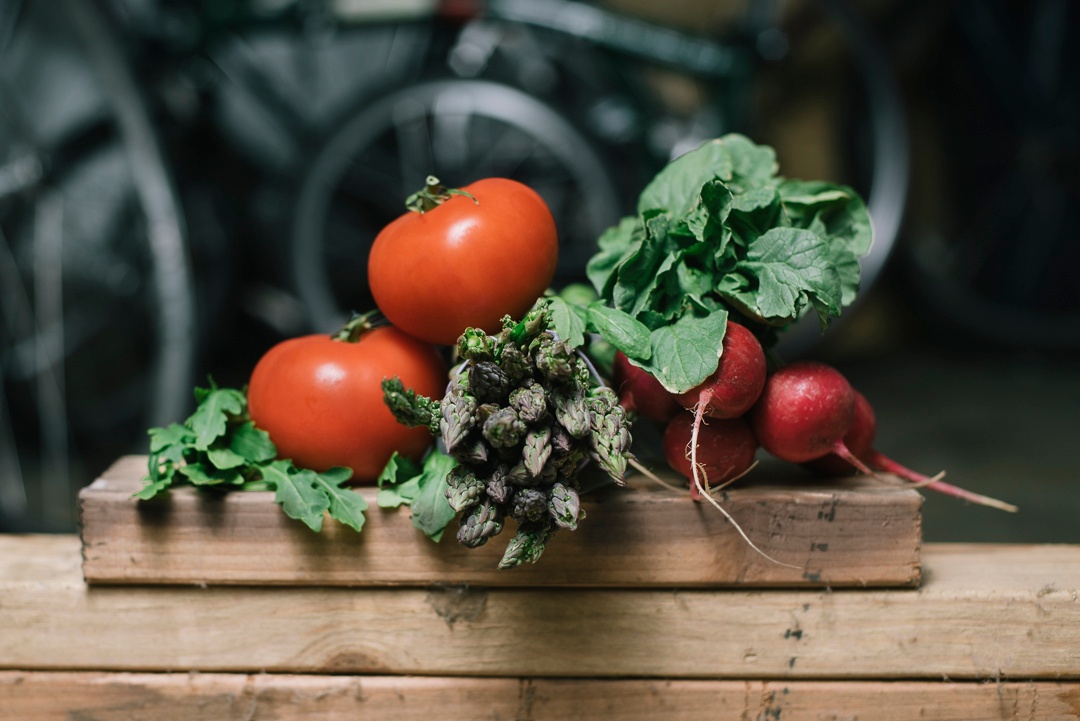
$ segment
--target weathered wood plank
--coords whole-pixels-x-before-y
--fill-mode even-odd
[[[871,718],[877,721],[982,721],[1022,719],[1037,721],[1075,719],[1080,712],[1080,682],[820,682],[506,679],[265,675],[0,672],[0,719],[127,721],[133,718],[152,718],[156,721],[247,721],[258,717],[286,721],[352,721],[358,717],[388,721],[428,721],[432,718],[517,719],[521,721],[572,721],[576,719],[620,719],[624,721],[697,721],[701,719],[780,719],[784,721]]]
[[[374,488],[361,490],[371,508],[362,534],[329,520],[318,535],[284,515],[269,493],[250,492],[211,497],[188,488],[177,489],[166,498],[140,503],[130,499],[145,471],[145,457],[126,457],[116,464],[80,495],[85,578],[92,583],[160,583],[322,585],[423,585],[441,582],[493,586],[685,587],[696,586],[915,586],[920,580],[921,496],[911,489],[867,483],[815,488],[754,486],[729,492],[725,506],[755,543],[785,566],[770,561],[752,550],[717,510],[654,484],[613,490],[583,504],[588,516],[577,531],[559,534],[539,564],[500,573],[496,567],[510,532],[477,550],[465,549],[448,533],[440,544],[433,544],[410,525],[407,509],[389,511],[376,508]]]
[[[626,677],[724,679],[1059,679],[1080,678],[1080,546],[929,546],[924,551],[927,579],[921,588],[897,590],[577,589],[494,589],[453,586],[410,588],[88,587],[81,578],[76,537],[0,537],[0,668],[30,670],[217,671],[452,675],[506,677]]]

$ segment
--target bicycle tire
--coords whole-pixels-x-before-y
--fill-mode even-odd
[[[96,473],[113,458],[102,454],[133,451],[143,444],[145,427],[179,420],[190,402],[195,353],[191,278],[182,213],[154,127],[116,37],[101,10],[92,2],[57,0],[53,3],[24,3],[25,33],[47,33],[56,43],[41,44],[42,35],[28,36],[17,44],[25,68],[50,65],[48,53],[62,46],[69,65],[59,67],[73,72],[89,106],[74,111],[70,140],[49,136],[43,128],[56,118],[34,116],[43,107],[13,79],[6,91],[7,118],[22,113],[22,136],[41,163],[41,173],[7,198],[2,219],[11,225],[2,237],[19,280],[4,289],[8,300],[20,296],[22,333],[12,333],[11,316],[3,355],[6,381],[21,400],[12,433],[3,442],[14,442],[22,487],[37,486],[40,502],[4,509],[9,523],[41,530],[70,530],[74,524],[73,490],[83,472]],[[23,219],[50,203],[59,203],[41,214],[62,224],[54,228],[55,263],[48,266],[55,292],[51,300],[26,294],[37,271],[21,262],[26,255]],[[104,230],[123,235],[95,237],[88,246],[71,247],[72,240],[88,243],[91,236],[71,232],[81,224],[69,214],[100,205]],[[110,348],[117,340],[147,332],[145,357],[126,357],[128,342]],[[50,406],[34,394],[46,387],[34,379],[53,376]],[[41,300],[52,302],[48,325],[42,326]],[[26,350],[46,353],[27,362]],[[92,277],[96,271],[116,271],[111,277]],[[42,437],[30,437],[29,428],[40,428]],[[49,433],[66,440],[48,443]],[[122,374],[122,385],[106,385]],[[138,302],[124,301],[136,292]],[[4,412],[16,413],[14,403]]]
[[[298,191],[290,243],[294,288],[309,316],[311,327],[329,331],[347,317],[347,307],[333,295],[333,283],[328,281],[326,231],[333,190],[339,187],[347,170],[356,168],[364,152],[374,149],[384,134],[394,128],[395,114],[410,107],[414,120],[427,124],[427,117],[439,117],[439,102],[451,102],[468,118],[499,124],[504,132],[515,132],[531,139],[570,177],[581,198],[587,198],[586,218],[572,226],[580,233],[568,239],[569,222],[561,224],[562,244],[557,277],[564,281],[580,278],[586,258],[593,252],[591,241],[619,218],[623,207],[605,166],[584,137],[564,117],[529,94],[507,85],[481,80],[450,79],[418,83],[368,103],[339,126],[314,155]],[[366,256],[375,231],[404,210],[404,197],[423,184],[424,176],[454,167],[459,172],[441,177],[446,182],[461,186],[484,175],[502,175],[523,180],[545,195],[547,188],[542,177],[528,177],[527,168],[505,168],[496,157],[490,166],[470,164],[461,159],[414,167],[410,176],[393,178],[392,189],[369,224],[368,232],[345,255],[364,265],[353,272],[354,286],[366,288]],[[350,310],[363,310],[374,307],[369,295],[354,297],[352,302],[371,305]],[[394,174],[387,166],[373,170]],[[549,201],[558,216],[558,204]]]
[[[751,71],[737,69],[748,64],[767,65],[760,56],[751,59],[746,52],[739,54],[740,42],[758,41],[769,32],[782,32],[784,3],[762,2],[748,8],[744,24],[734,34],[734,39],[719,39],[653,23],[587,3],[563,0],[495,0],[490,6],[496,17],[559,34],[574,35],[620,57],[627,57],[710,83],[722,109],[693,137],[669,142],[676,155],[714,136],[735,130],[761,140],[761,113],[750,106],[739,84],[755,80]],[[819,11],[825,21],[839,31],[857,71],[860,89],[866,98],[871,170],[863,188],[874,231],[874,243],[861,261],[863,293],[833,327],[839,327],[856,312],[867,291],[877,282],[897,245],[905,216],[910,175],[910,144],[902,95],[882,46],[861,14],[845,0],[810,0],[802,5]],[[778,351],[787,358],[808,355],[822,340],[819,323],[808,315],[782,333]],[[730,73],[735,80],[722,85]],[[648,83],[638,82],[635,86],[646,89]],[[771,65],[773,70],[782,66],[782,62]],[[749,74],[741,81],[740,72]]]

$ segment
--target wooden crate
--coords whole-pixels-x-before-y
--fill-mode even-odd
[[[510,531],[477,550],[465,549],[448,532],[440,544],[433,543],[410,525],[407,509],[377,509],[374,488],[360,489],[370,507],[362,534],[329,520],[319,534],[286,517],[268,491],[216,495],[182,487],[148,503],[131,500],[147,467],[145,457],[124,457],[79,495],[85,579],[92,584],[136,583],[319,586],[465,584],[489,587],[526,586],[591,587],[913,587],[920,583],[921,495],[912,489],[859,479],[827,485],[755,485],[729,491],[722,503],[748,535],[774,562],[754,551],[716,508],[639,478],[628,489],[613,488],[584,501],[587,516],[577,531],[558,534],[539,564],[500,572],[496,567]]]
[[[83,582],[80,540],[73,536],[0,536],[0,719],[47,721],[76,718],[234,721],[258,718],[337,720],[367,718],[394,721],[421,719],[703,719],[986,719],[1075,719],[1080,709],[1080,546],[930,545],[923,549],[924,583],[918,589],[747,589],[387,587],[99,586]]]

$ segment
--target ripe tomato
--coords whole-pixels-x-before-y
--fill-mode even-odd
[[[522,317],[553,280],[558,254],[558,237],[552,214],[539,194],[519,182],[502,178],[487,178],[460,189],[465,193],[447,196],[436,206],[423,212],[411,210],[387,225],[375,238],[368,261],[368,283],[376,304],[393,325],[423,340],[437,344],[452,345],[467,327],[477,327],[489,332],[499,331],[502,316]]]
[[[365,331],[355,342],[334,339],[327,335],[310,335],[286,340],[272,347],[255,365],[248,388],[249,412],[256,426],[268,432],[281,458],[290,458],[299,467],[322,471],[335,465],[352,468],[354,482],[374,482],[395,450],[417,460],[433,440],[426,428],[409,428],[398,423],[384,401],[380,382],[386,377],[399,376],[406,387],[432,398],[442,398],[447,382],[447,369],[436,349],[388,325]]]

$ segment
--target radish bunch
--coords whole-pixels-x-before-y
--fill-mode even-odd
[[[617,357],[613,381],[625,408],[664,425],[663,448],[668,465],[689,479],[692,498],[698,499],[713,486],[738,478],[752,467],[758,446],[780,460],[805,466],[818,474],[834,476],[857,472],[876,476],[881,472],[970,502],[1015,512],[1017,507],[946,483],[908,469],[875,449],[876,419],[870,404],[837,369],[820,362],[806,360],[790,363],[768,373],[764,352],[755,335],[742,325],[729,321],[717,371],[699,386],[683,394],[670,394],[648,373]]]

